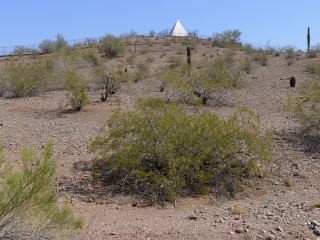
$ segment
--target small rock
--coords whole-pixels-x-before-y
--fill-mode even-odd
[[[311,224],[315,226],[320,226],[320,224],[317,220],[313,220],[312,222],[311,220]]]
[[[320,236],[320,230],[319,229],[315,229],[313,232],[316,236]]]
[[[240,216],[236,216],[235,215],[234,220],[239,220],[240,218]]]
[[[278,226],[274,229],[277,231],[282,232],[282,228],[279,226]]]
[[[231,231],[228,233],[231,235],[235,235],[235,232]]]
[[[111,232],[110,235],[116,235],[116,233],[115,232]]]
[[[187,217],[187,219],[196,221],[198,218],[195,216],[191,215]]]
[[[223,219],[220,219],[219,221],[220,223],[224,223]]]
[[[242,228],[239,228],[235,229],[236,234],[237,233],[241,233],[244,232],[244,229]]]

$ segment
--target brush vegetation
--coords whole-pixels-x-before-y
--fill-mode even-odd
[[[106,184],[116,184],[118,192],[134,193],[142,197],[164,200],[173,200],[180,196],[190,196],[208,194],[217,195],[221,194],[232,195],[240,188],[245,179],[254,177],[259,170],[258,164],[262,164],[272,158],[270,133],[261,133],[258,128],[258,118],[249,109],[240,109],[227,120],[220,119],[216,114],[201,108],[194,110],[193,114],[189,113],[185,106],[175,100],[168,103],[158,98],[138,99],[133,110],[128,112],[116,111],[109,121],[109,130],[101,136],[97,137],[91,146],[91,150],[99,152],[100,157],[97,161],[100,172],[100,177],[104,179]]]

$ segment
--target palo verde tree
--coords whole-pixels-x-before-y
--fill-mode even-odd
[[[109,130],[95,139],[91,146],[91,150],[99,152],[100,156],[99,167],[97,171],[107,184],[115,184],[118,191],[132,193],[148,198],[152,201],[161,200],[173,200],[180,196],[188,196],[208,194],[232,194],[237,191],[245,179],[253,177],[259,169],[258,165],[272,159],[271,142],[271,134],[263,133],[259,130],[258,118],[249,109],[240,109],[227,120],[220,119],[216,114],[200,108],[190,115],[183,104],[175,101],[166,102],[158,98],[138,99],[133,111],[126,112],[116,111],[109,121]]]
[[[4,167],[4,148],[0,146],[1,175],[0,196],[0,239],[44,239],[51,238],[62,229],[74,228],[78,228],[82,226],[82,220],[74,218],[73,213],[67,203],[63,207],[59,207],[54,187],[55,183],[55,175],[57,166],[57,162],[53,158],[53,144],[50,140],[44,147],[44,152],[42,158],[38,157],[31,148],[26,147],[22,149],[21,153],[22,167],[21,171],[15,171]]]

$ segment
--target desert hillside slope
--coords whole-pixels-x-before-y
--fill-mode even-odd
[[[276,109],[280,105],[286,103],[288,95],[296,96],[302,83],[313,81],[315,77],[306,72],[306,64],[309,60],[304,52],[296,52],[289,64],[284,53],[267,55],[267,63],[264,67],[257,61],[252,62],[251,73],[241,72],[241,78],[245,84],[241,89],[226,91],[224,98],[228,104],[218,105],[210,101],[207,107],[223,117],[229,116],[237,106],[248,107],[261,117],[261,125],[263,129],[268,129],[274,134],[273,141],[274,162],[269,167],[269,178],[246,187],[232,199],[208,197],[180,199],[174,204],[168,203],[163,206],[146,206],[143,201],[131,196],[110,196],[109,191],[94,181],[90,171],[95,154],[90,152],[87,147],[106,125],[109,118],[120,105],[122,109],[131,109],[135,100],[141,96],[159,96],[169,98],[171,93],[159,91],[159,82],[154,78],[152,70],[159,67],[170,68],[170,56],[180,56],[182,61],[186,61],[186,47],[181,41],[168,43],[166,39],[154,40],[154,45],[140,44],[146,41],[142,38],[131,42],[136,44],[129,45],[129,50],[119,57],[103,62],[104,67],[122,71],[126,68],[129,73],[137,70],[139,61],[147,62],[151,72],[148,77],[137,82],[132,81],[128,84],[123,84],[118,92],[110,96],[107,102],[100,102],[101,89],[89,88],[88,95],[90,103],[78,112],[62,112],[58,104],[67,97],[65,91],[49,91],[39,96],[22,98],[0,98],[0,139],[4,146],[6,159],[13,167],[20,168],[19,152],[22,146],[28,145],[40,152],[48,139],[53,139],[55,156],[59,163],[57,181],[57,192],[61,201],[68,195],[76,215],[84,217],[86,223],[84,229],[75,231],[73,239],[317,239],[316,227],[320,228],[320,209],[310,207],[311,202],[320,198],[320,180],[319,176],[320,164],[319,146],[314,142],[309,142],[305,139],[300,139],[294,134],[300,126],[297,120],[287,117]],[[215,58],[224,54],[228,48],[212,47],[208,40],[201,40],[192,51],[192,58],[195,64],[205,58]],[[1,59],[0,66],[12,61],[28,64],[34,61],[31,57],[25,56],[20,59]],[[246,53],[239,48],[235,50],[235,64],[241,65]],[[298,81],[294,88],[290,87],[289,79],[293,74]],[[234,207],[245,209],[245,213],[235,213]],[[86,68],[78,70],[86,72]]]

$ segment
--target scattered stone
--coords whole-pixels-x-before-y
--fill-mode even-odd
[[[296,172],[292,175],[295,177],[297,177],[301,175],[297,172]]]
[[[116,235],[116,233],[115,232],[111,232],[110,235]]]
[[[235,235],[235,232],[231,231],[228,233],[231,235]]]
[[[238,233],[243,233],[244,231],[244,229],[242,228],[239,228],[235,229],[235,232]]]
[[[312,222],[311,220],[311,224],[315,226],[320,226],[320,224],[317,220],[313,220]]]
[[[320,230],[319,229],[315,229],[313,232],[316,236],[320,236]]]
[[[219,221],[220,223],[224,223],[223,219],[220,219]]]
[[[187,219],[196,221],[198,218],[195,216],[191,215],[187,217]]]
[[[282,232],[282,228],[279,226],[278,226],[274,229],[277,231]]]
[[[238,215],[234,217],[234,220],[239,220],[240,219],[240,215],[239,217]]]

